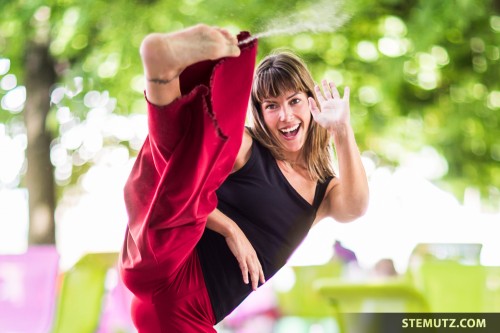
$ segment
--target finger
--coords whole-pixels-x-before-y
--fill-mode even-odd
[[[266,282],[262,267],[260,267],[259,273],[260,279],[260,281],[263,285]]]
[[[332,92],[333,98],[337,98],[340,99],[340,95],[338,90],[334,82],[331,82],[329,83],[330,89]]]
[[[320,103],[322,103],[326,100],[325,99],[321,91],[321,90],[318,85],[315,85],[314,88],[316,95],[317,98]]]
[[[319,107],[318,109],[315,99],[311,97],[308,98],[309,106],[310,110],[314,119],[317,119],[318,115],[319,117],[320,112]]]
[[[241,272],[242,270],[242,275],[244,283],[247,284],[249,283],[248,265],[247,267],[246,263],[241,263],[240,266]]]
[[[324,94],[327,100],[333,98],[331,91],[331,89],[329,85],[328,84],[327,80],[323,79],[325,80],[322,80],[322,85]]]
[[[250,270],[251,274],[252,288],[253,290],[257,290],[259,279],[259,271],[258,266],[254,261],[252,264],[252,269]]]
[[[349,103],[350,93],[350,89],[349,87],[345,87],[344,92],[343,100],[348,103]]]

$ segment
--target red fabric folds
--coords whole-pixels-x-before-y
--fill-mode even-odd
[[[162,294],[172,296],[168,288],[174,288],[179,292],[178,278],[187,265],[202,275],[195,253],[195,247],[203,233],[208,215],[216,208],[217,202],[215,191],[228,176],[234,164],[241,143],[256,57],[257,43],[253,42],[243,46],[239,57],[202,62],[189,67],[180,76],[182,97],[167,106],[156,106],[148,103],[148,118],[149,134],[139,154],[125,187],[125,199],[129,220],[120,259],[120,272],[125,285],[143,302],[163,302],[154,298]],[[200,282],[187,288],[205,287],[202,277]],[[243,32],[238,38],[245,38],[249,35]],[[193,258],[199,266],[193,266]],[[176,291],[176,296],[183,296]]]

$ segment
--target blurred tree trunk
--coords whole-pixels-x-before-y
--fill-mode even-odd
[[[54,68],[54,62],[50,54],[48,42],[38,42],[30,41],[26,50],[25,77],[27,96],[24,113],[24,119],[27,131],[28,144],[27,149],[27,155],[28,167],[26,177],[26,184],[29,194],[29,244],[55,244],[55,221],[54,217],[55,205],[55,189],[53,169],[50,159],[50,150],[51,136],[46,127],[46,121],[50,106],[50,90],[56,81],[56,74]]]

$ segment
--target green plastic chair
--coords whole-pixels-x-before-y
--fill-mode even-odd
[[[486,266],[485,269],[486,280],[485,283],[485,296],[484,303],[485,307],[483,312],[487,312],[500,313],[500,266]]]
[[[52,333],[92,333],[96,331],[98,327],[106,289],[105,284],[106,276],[109,269],[116,266],[118,255],[117,253],[91,253],[84,256],[68,271],[64,273],[60,292],[57,305],[57,309]]]
[[[362,318],[361,314],[357,317],[352,314],[373,313],[387,313],[391,312],[404,313],[418,312],[427,313],[439,313],[443,312],[456,313],[464,312],[471,313],[498,312],[500,308],[500,267],[486,267],[479,265],[465,265],[455,261],[447,260],[426,260],[419,267],[411,271],[400,279],[389,279],[385,281],[350,282],[337,279],[324,279],[315,281],[315,287],[324,297],[330,301],[338,319],[341,332],[349,332],[356,323],[356,318]],[[371,302],[379,306],[366,307],[366,304]],[[391,301],[393,306],[387,306]],[[351,315],[343,315],[347,313]]]
[[[465,265],[455,261],[447,260],[431,260],[429,261],[424,261],[419,268],[412,272],[415,287],[422,292],[429,304],[431,312],[485,312],[486,308],[486,267],[479,265]]]
[[[340,276],[342,269],[342,263],[334,260],[323,265],[307,266],[296,266],[292,267],[295,277],[295,283],[291,290],[284,292],[276,291],[276,295],[281,317],[278,321],[275,326],[274,332],[297,333],[310,332],[312,326],[321,326],[323,331],[328,332],[335,332],[337,324],[334,317],[334,313],[327,299],[326,299],[313,288],[314,281],[321,278],[334,278]]]

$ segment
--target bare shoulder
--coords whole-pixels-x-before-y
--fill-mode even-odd
[[[248,161],[250,157],[252,146],[253,139],[252,138],[247,128],[245,128],[241,145],[234,165],[231,173],[235,172],[243,167]]]

